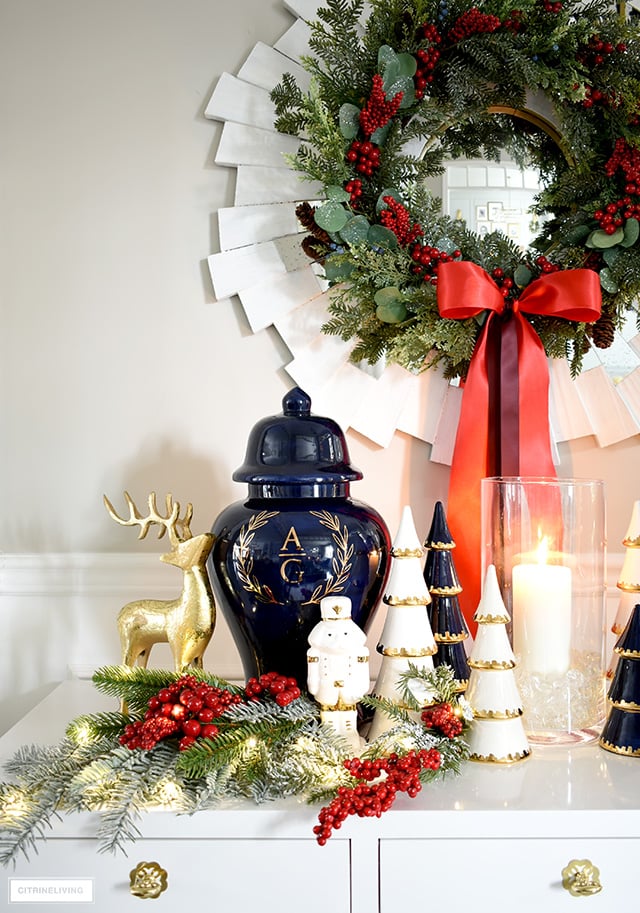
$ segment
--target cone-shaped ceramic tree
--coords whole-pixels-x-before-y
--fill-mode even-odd
[[[506,764],[522,760],[529,756],[530,751],[522,720],[523,709],[514,674],[516,663],[505,626],[511,621],[501,595],[494,565],[487,569],[480,603],[474,617],[478,625],[477,633],[469,660],[471,671],[466,696],[472,709],[473,717],[469,738],[470,760]]]
[[[417,535],[411,509],[405,506],[391,552],[391,568],[382,601],[387,607],[385,621],[377,649],[382,655],[382,662],[374,690],[376,696],[383,697],[401,704],[402,700],[401,676],[413,665],[419,669],[433,670],[433,657],[437,648],[430,625],[427,610],[430,597],[422,572],[423,549]],[[374,715],[369,733],[369,740],[374,739],[395,725],[395,721],[378,708]],[[431,695],[426,691],[419,693],[413,688],[414,697],[425,706],[431,699]]]
[[[615,618],[611,630],[618,638],[622,634],[636,603],[640,602],[640,500],[636,500],[633,506],[632,514],[627,531],[622,543],[625,548],[625,556],[617,586],[621,593]],[[612,679],[615,673],[618,660],[618,655],[614,649],[607,670],[607,678]]]
[[[615,646],[614,651],[618,659],[614,676],[608,694],[609,711],[600,738],[600,745],[609,751],[629,756],[640,757],[640,603],[634,606],[626,626]]]
[[[437,648],[434,658],[434,666],[446,664],[452,668],[459,692],[466,690],[469,678],[469,669],[465,644],[469,632],[459,603],[458,594],[463,591],[458,579],[452,554],[455,544],[449,530],[443,505],[438,501],[435,506],[431,527],[424,545],[428,549],[424,572],[424,576],[431,598],[431,602],[428,608],[430,622]]]

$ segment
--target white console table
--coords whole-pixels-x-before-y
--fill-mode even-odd
[[[410,909],[436,909],[453,913],[507,909],[523,913],[592,913],[622,909],[640,890],[635,863],[640,857],[640,760],[613,755],[592,744],[565,749],[535,748],[530,759],[510,767],[467,762],[461,773],[425,787],[415,800],[402,798],[380,819],[349,819],[324,847],[317,846],[312,831],[318,809],[291,800],[266,804],[238,803],[189,817],[158,810],[140,818],[141,839],[128,846],[128,857],[96,853],[96,814],[66,815],[35,854],[4,870],[0,909],[42,912],[46,904],[9,902],[9,878],[85,878],[93,880],[93,903],[63,906],[98,913],[151,910],[175,912],[179,905],[204,904],[217,913],[300,913],[402,913]],[[55,743],[63,736],[66,723],[79,714],[113,707],[113,700],[96,692],[88,681],[69,681],[63,683],[0,740],[0,757],[6,759],[23,744]],[[155,861],[168,873],[167,888],[155,900],[143,899],[131,893],[129,873],[140,861]],[[587,860],[599,869],[602,891],[588,896],[573,896],[562,884],[562,871],[571,860]]]

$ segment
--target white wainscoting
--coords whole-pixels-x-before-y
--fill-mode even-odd
[[[4,645],[0,667],[0,733],[20,718],[60,681],[75,677],[88,678],[97,667],[121,662],[116,620],[120,608],[130,600],[148,597],[172,600],[182,588],[182,572],[160,562],[157,554],[86,553],[0,555],[0,622]],[[225,621],[218,611],[215,633],[205,656],[205,667],[228,679],[242,679],[242,668],[239,655]],[[149,665],[161,668],[172,668],[171,654],[165,644],[153,648]]]
[[[120,662],[120,651],[115,618],[122,605],[134,599],[148,597],[171,599],[179,593],[182,582],[181,572],[161,563],[156,554],[106,553],[79,553],[59,554],[0,554],[0,629],[3,641],[2,660],[0,664],[0,733],[4,732],[42,699],[58,682],[71,678],[88,678],[97,667]],[[224,678],[237,681],[243,677],[240,658],[224,618],[218,611],[216,630],[205,657],[205,667]],[[611,554],[608,560],[608,630],[617,612],[619,593],[615,586],[623,555]],[[371,670],[374,681],[379,663],[374,650],[385,613],[378,612],[370,632]],[[154,647],[150,665],[161,668],[172,668],[171,656],[165,644]],[[609,635],[608,654],[616,639]]]

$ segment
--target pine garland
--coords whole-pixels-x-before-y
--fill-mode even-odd
[[[437,265],[417,268],[425,246],[437,249],[442,258],[471,261],[513,283],[512,300],[528,285],[548,270],[586,268],[599,273],[604,314],[617,327],[629,311],[636,312],[640,281],[640,43],[636,26],[620,17],[610,0],[524,0],[516,10],[509,0],[371,0],[367,19],[363,0],[325,0],[311,25],[310,54],[301,59],[312,80],[309,93],[303,93],[288,74],[272,92],[278,130],[301,138],[300,150],[288,160],[302,178],[321,182],[327,201],[314,209],[305,203],[303,250],[322,266],[333,292],[326,332],[355,343],[351,360],[375,362],[382,356],[416,371],[441,362],[447,376],[465,375],[483,319],[457,322],[441,319],[436,301]],[[465,156],[498,160],[503,149],[520,165],[539,169],[543,184],[533,209],[543,224],[530,249],[524,251],[499,232],[480,238],[457,221],[440,214],[440,203],[425,192],[425,179],[442,172],[445,160]],[[573,374],[579,372],[591,332],[579,322],[538,317],[531,320],[549,356],[568,358]],[[541,94],[553,109],[561,148],[545,133],[530,130],[522,120],[491,108],[524,110],[529,92]],[[408,236],[389,212],[403,206],[408,224],[422,229],[416,237]],[[419,156],[406,151],[416,141],[424,148]],[[601,345],[612,337],[598,329],[595,334]]]
[[[246,799],[259,803],[295,795],[312,804],[333,797],[353,781],[349,744],[321,722],[318,705],[292,685],[292,680],[269,673],[241,688],[200,670],[187,677],[160,670],[109,666],[98,670],[92,679],[99,690],[126,703],[129,713],[116,711],[82,715],[68,724],[65,737],[56,747],[23,746],[5,766],[11,781],[0,783],[0,863],[7,865],[22,854],[28,858],[62,813],[92,811],[100,815],[96,834],[99,851],[123,850],[126,844],[140,837],[140,818],[146,810],[160,808],[188,814],[215,807],[221,800]],[[457,770],[469,753],[463,736],[449,737],[436,727],[429,727],[386,700],[384,711],[395,715],[398,724],[389,732],[367,745],[362,758],[383,759],[393,752],[403,755],[411,751],[437,750],[440,763],[421,772],[422,781]],[[182,711],[190,703],[183,689],[196,691],[199,684],[214,689],[213,705],[224,691],[223,711],[214,719],[216,735],[189,740],[175,732],[158,736],[150,748],[136,746],[138,728],[164,717],[160,710],[165,690],[180,697]],[[408,690],[414,677],[427,686],[437,703],[455,701],[450,670],[441,666],[432,673],[410,668],[406,676]],[[282,697],[283,688],[289,688],[289,696]],[[367,698],[372,707],[378,699]]]

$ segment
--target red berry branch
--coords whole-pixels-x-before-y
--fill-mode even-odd
[[[379,74],[375,74],[372,79],[372,90],[369,98],[365,106],[361,111],[359,117],[360,126],[365,136],[369,137],[378,129],[385,126],[397,113],[403,98],[403,92],[397,92],[391,100],[387,99],[383,86],[383,77]]]
[[[463,722],[455,712],[450,703],[444,702],[428,708],[422,711],[421,716],[422,721],[426,728],[433,729],[438,731],[447,738],[452,739],[459,735],[463,729]]]
[[[380,220],[381,224],[393,232],[396,236],[401,246],[405,246],[413,242],[424,233],[422,227],[419,223],[411,224],[409,213],[405,206],[399,202],[391,195],[387,195],[382,198],[388,208],[381,211],[380,216]]]
[[[434,24],[424,23],[418,31],[418,35],[428,46],[417,51],[416,56],[417,68],[414,77],[415,95],[418,100],[422,99],[429,84],[433,82],[434,77],[433,72],[440,58],[440,51],[437,46],[442,42],[441,36]]]
[[[452,43],[456,43],[464,40],[476,34],[485,34],[495,32],[502,26],[502,22],[498,16],[481,12],[477,7],[473,7],[461,14],[448,34],[448,40]]]
[[[427,749],[411,750],[402,756],[394,752],[387,757],[368,759],[353,758],[344,761],[344,767],[356,781],[356,785],[340,787],[332,801],[320,810],[317,824],[313,829],[317,842],[324,846],[334,830],[339,829],[347,816],[379,817],[393,805],[398,793],[405,793],[413,799],[422,788],[421,771],[438,771],[442,763],[442,755],[436,747]],[[443,702],[422,710],[421,719],[425,727],[450,740],[460,735],[465,724],[449,702]]]
[[[369,140],[363,142],[354,139],[346,155],[347,160],[355,165],[356,170],[368,177],[372,176],[374,170],[380,166],[380,148]]]
[[[433,246],[416,242],[411,249],[411,257],[414,263],[411,269],[414,274],[421,277],[424,281],[436,286],[437,280],[437,274],[440,263],[447,262],[461,257],[461,251],[457,249],[450,254]]]
[[[161,740],[175,735],[179,736],[179,750],[187,750],[198,738],[214,740],[220,731],[215,721],[219,722],[229,708],[245,701],[255,700],[264,695],[270,695],[279,706],[283,707],[295,700],[301,693],[296,680],[272,672],[263,674],[259,679],[252,678],[248,681],[243,694],[214,686],[189,675],[184,676],[162,689],[149,699],[144,719],[134,721],[126,725],[119,741],[128,748],[150,750]]]
[[[594,212],[594,217],[603,231],[608,234],[613,234],[616,230],[624,225],[625,220],[631,218],[640,219],[640,150],[629,145],[625,139],[621,137],[616,142],[613,153],[605,165],[604,172],[607,177],[614,177],[618,171],[622,172],[625,196],[617,200]]]
[[[318,824],[312,829],[319,845],[325,845],[333,830],[339,829],[346,818],[351,815],[362,817],[379,817],[392,806],[399,792],[405,792],[411,797],[415,797],[422,787],[420,776],[422,770],[439,770],[441,763],[441,754],[436,748],[413,750],[404,755],[392,754],[388,757],[371,760],[349,759],[343,765],[358,782],[354,787],[340,787],[336,795],[329,805],[322,808],[318,816]]]

